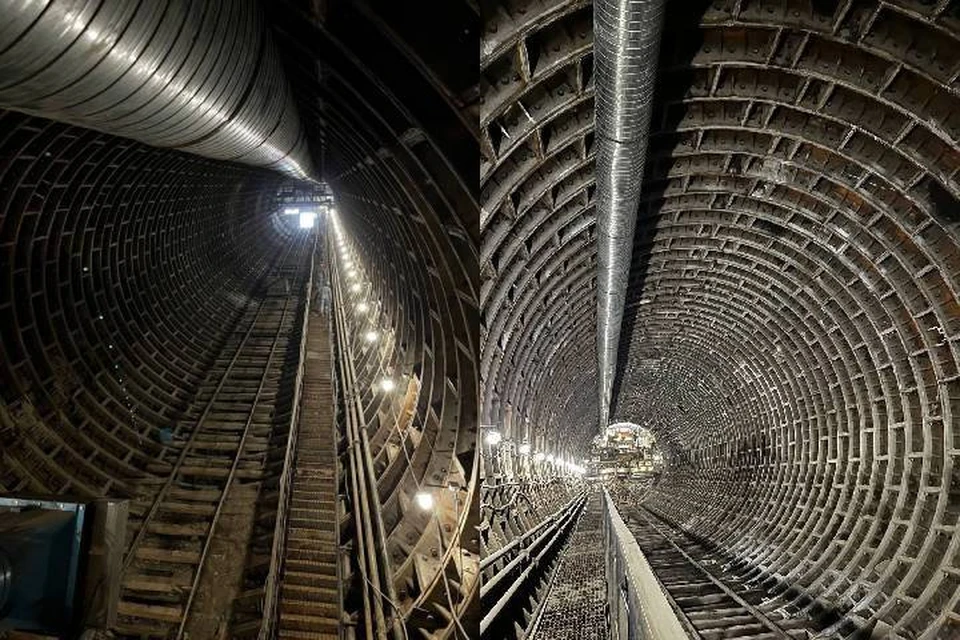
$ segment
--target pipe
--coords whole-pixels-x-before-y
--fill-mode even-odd
[[[607,426],[633,245],[633,238],[642,183],[663,21],[665,0],[597,0],[594,4],[597,162],[596,166],[598,259],[597,312],[598,385],[600,430]]]
[[[307,179],[314,172],[296,106],[258,5],[251,0],[171,0],[164,2],[53,0],[0,0],[0,12],[5,18],[0,30],[0,106],[138,141],[151,146],[174,149],[216,159],[275,169],[296,178]]]

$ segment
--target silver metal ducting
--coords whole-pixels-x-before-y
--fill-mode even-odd
[[[307,178],[313,171],[298,113],[258,5],[254,1],[184,0],[133,2],[126,0],[0,0],[0,106],[132,139],[157,147],[171,148],[211,158],[276,169],[294,177]]]
[[[665,0],[596,0],[594,4],[597,162],[596,166],[598,233],[597,336],[598,360],[599,428],[603,429],[608,425],[613,381],[616,367],[621,326],[629,274],[638,203],[642,184],[650,118],[652,109]]]

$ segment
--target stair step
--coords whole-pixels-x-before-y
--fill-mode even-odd
[[[306,585],[284,582],[282,589],[283,597],[312,603],[315,602],[326,605],[327,604],[338,607],[337,602],[339,598],[339,593],[336,587],[329,587]]]
[[[286,555],[287,559],[307,560],[307,561],[324,563],[335,564],[337,557],[336,551],[329,548],[319,549],[291,548],[288,547]]]
[[[335,532],[333,528],[328,526],[321,528],[320,527],[291,527],[288,531],[288,539],[292,540],[323,541],[331,545],[335,543]]]
[[[307,631],[324,631],[332,633],[336,633],[339,626],[339,621],[335,618],[289,613],[281,609],[280,616],[280,629],[284,631],[288,629],[292,630]]]
[[[287,573],[294,572],[308,573],[317,575],[321,574],[331,576],[335,578],[337,574],[336,565],[332,562],[324,562],[295,557],[287,557],[285,561],[285,565],[287,569]]]
[[[327,515],[325,520],[314,518],[302,518],[304,517],[294,518],[291,517],[289,521],[291,529],[306,530],[316,530],[320,531],[325,530],[332,531],[336,523],[333,519],[333,514],[332,512]]]
[[[338,579],[335,571],[326,574],[309,571],[284,570],[283,582],[287,585],[297,585],[323,588],[336,590],[338,583]]]

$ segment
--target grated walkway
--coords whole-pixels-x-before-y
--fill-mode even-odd
[[[607,640],[609,636],[609,627],[607,619],[604,541],[602,531],[602,496],[595,487],[590,494],[561,559],[533,637],[545,640]]]

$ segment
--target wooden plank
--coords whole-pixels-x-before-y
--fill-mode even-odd
[[[182,614],[182,607],[176,606],[170,606],[152,605],[122,601],[119,605],[119,614],[121,615],[175,623],[180,621]]]
[[[136,552],[136,558],[142,560],[149,560],[167,563],[190,564],[196,564],[199,562],[200,552],[157,548],[141,547]]]

